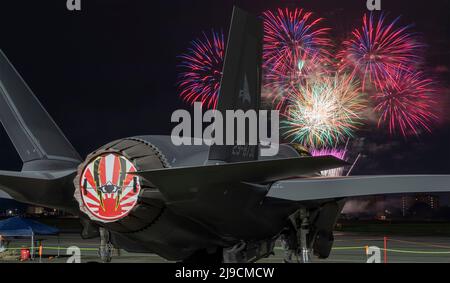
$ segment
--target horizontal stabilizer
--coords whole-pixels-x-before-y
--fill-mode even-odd
[[[81,159],[78,154],[53,120],[14,67],[0,49],[0,120],[12,142],[24,163],[39,160],[55,160],[79,164]]]
[[[68,212],[77,211],[77,204],[73,198],[73,190],[67,190],[68,186],[73,187],[73,179],[77,173],[71,169],[67,171],[53,172],[52,173],[44,172],[18,172],[0,171],[0,190],[5,192],[17,201],[29,204],[51,208],[61,209]]]
[[[263,183],[276,181],[315,173],[348,165],[347,162],[331,156],[324,156],[322,157],[310,157],[246,162],[204,166],[161,169],[138,172],[136,173],[158,187],[163,194],[171,200],[183,195],[190,191],[214,184],[247,182],[256,183]]]
[[[301,201],[342,198],[379,195],[415,193],[427,193],[450,192],[450,175],[421,175],[399,176],[393,175],[391,176],[360,176],[327,178],[315,178],[288,180],[277,182],[271,188],[267,197],[277,198],[286,200]]]

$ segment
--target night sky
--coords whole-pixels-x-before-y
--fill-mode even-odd
[[[258,14],[267,9],[282,7],[302,7],[326,18],[326,24],[332,28],[333,39],[338,42],[345,38],[353,28],[360,26],[362,16],[366,11],[366,0],[292,0],[280,1],[258,0],[237,1],[215,0],[140,1],[120,0],[82,0],[82,12],[67,12],[65,0],[2,0],[0,4],[0,47],[7,55],[74,146],[83,156],[114,139],[145,134],[169,134],[174,126],[170,122],[171,113],[178,108],[190,108],[177,97],[177,56],[184,52],[192,39],[213,28],[227,31],[231,16],[232,7],[235,3],[249,11]],[[414,23],[414,28],[428,45],[426,52],[427,62],[426,67],[441,84],[440,104],[443,118],[435,127],[432,134],[425,134],[418,138],[393,138],[372,127],[367,127],[357,134],[359,138],[351,144],[352,155],[362,153],[364,157],[355,170],[354,174],[450,174],[449,80],[450,60],[450,0],[419,1],[403,0],[382,0],[383,9],[392,18],[402,15],[401,24]],[[20,170],[20,160],[2,127],[0,133],[0,170]]]

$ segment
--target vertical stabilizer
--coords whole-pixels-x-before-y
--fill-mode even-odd
[[[261,20],[236,7],[235,6],[233,13],[225,59],[217,109],[225,116],[226,110],[242,110],[245,112],[252,109],[258,111],[260,110],[261,90],[261,78],[263,26]],[[209,160],[213,161],[234,162],[257,160],[259,153],[259,145],[229,146],[215,145],[210,148]],[[246,130],[246,136],[249,137],[249,128],[247,125]]]
[[[79,155],[44,108],[2,51],[0,49],[0,120],[13,143],[24,164],[31,163],[42,160],[59,161],[63,163],[71,163],[78,164],[81,160]],[[38,166],[31,166],[35,169],[42,169]]]

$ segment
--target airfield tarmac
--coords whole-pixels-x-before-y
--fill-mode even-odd
[[[388,238],[387,245],[387,261],[390,263],[450,263],[450,237],[409,237],[394,236]],[[367,261],[366,246],[373,246],[381,248],[381,260],[384,261],[384,238],[380,236],[364,234],[346,233],[338,232],[335,236],[335,244],[330,258],[326,260],[321,260],[314,258],[313,262],[320,263],[364,263]],[[36,263],[40,262],[47,263],[66,263],[69,257],[66,253],[68,247],[75,246],[81,248],[81,262],[100,262],[97,253],[99,243],[99,239],[89,240],[83,240],[78,234],[64,234],[59,237],[47,237],[43,242],[43,255],[41,259],[37,258],[32,262]],[[124,251],[117,251],[113,257],[113,263],[166,263],[169,262],[154,254],[138,254],[128,253]],[[278,245],[274,256],[258,261],[261,263],[281,263],[283,260],[283,251]],[[0,258],[0,262],[18,262],[17,257],[21,250],[12,250],[7,252],[16,254],[9,257]],[[9,247],[16,247],[29,246],[29,241],[25,240],[15,240]]]

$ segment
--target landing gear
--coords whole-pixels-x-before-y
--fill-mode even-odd
[[[292,263],[296,262],[301,263],[310,263],[312,260],[313,251],[311,243],[310,234],[311,234],[310,229],[309,212],[306,208],[302,208],[290,217],[290,220],[294,229],[290,231],[286,234],[282,235],[282,245],[285,251],[284,262],[287,263]]]
[[[332,248],[334,241],[334,237],[332,232],[320,231],[319,231],[315,240],[314,245],[314,254],[320,259],[326,259],[330,256]]]
[[[296,240],[290,239],[290,235],[295,235],[292,233],[288,235],[281,235],[281,244],[284,251],[284,256],[283,263],[295,263],[295,246]]]
[[[248,263],[255,262],[263,258],[266,258],[272,255],[274,255],[275,239],[271,239],[263,241],[241,242],[230,248],[223,249],[223,263]]]
[[[241,242],[230,248],[224,249],[223,253],[223,257],[224,263],[245,263],[247,262],[247,258],[245,248],[246,250],[246,244],[245,242]]]
[[[110,263],[112,260],[112,253],[114,248],[111,242],[110,241],[110,232],[103,228],[100,228],[100,238],[101,240],[99,250],[99,255],[103,263]]]
[[[301,262],[304,263],[310,263],[312,260],[312,249],[310,245],[309,234],[310,233],[309,214],[307,210],[306,209],[302,209],[301,211],[300,209],[300,219],[301,223],[299,232],[297,233],[297,237],[298,237],[300,241],[301,251]]]

